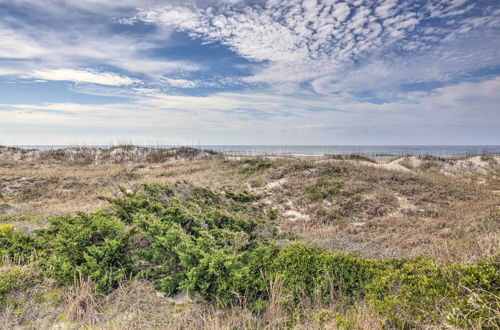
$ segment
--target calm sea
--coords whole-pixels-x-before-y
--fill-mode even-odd
[[[393,145],[371,145],[367,146],[357,145],[323,145],[319,146],[267,145],[189,145],[188,147],[204,149],[209,149],[221,152],[228,155],[284,155],[307,156],[342,155],[358,154],[369,156],[391,156],[414,155],[429,155],[441,157],[456,157],[480,155],[500,155],[500,145],[415,145],[407,146],[403,145],[399,146]],[[32,145],[30,146],[19,146],[17,147],[44,149],[57,149],[78,146],[68,145]],[[164,148],[179,147],[178,145],[150,145],[146,147]],[[102,145],[98,146],[87,145],[86,147],[112,147]]]

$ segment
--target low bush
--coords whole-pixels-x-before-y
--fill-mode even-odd
[[[223,195],[185,184],[179,184],[171,189],[149,186],[145,187],[145,194],[126,194],[121,198],[110,201],[115,205],[115,212],[123,221],[133,224],[136,232],[131,241],[131,257],[135,266],[135,273],[155,281],[159,290],[172,294],[182,290],[199,294],[207,300],[224,304],[228,304],[250,292],[256,296],[265,289],[264,279],[256,277],[258,265],[251,263],[256,260],[263,261],[263,256],[256,258],[256,254],[262,254],[270,244],[266,244],[266,239],[259,236],[259,226],[265,226],[264,213],[261,208],[247,204],[252,198],[233,198],[227,194]]]
[[[297,303],[299,298],[306,297],[322,300],[323,296],[329,294],[329,275],[331,263],[331,256],[327,252],[306,246],[300,243],[294,243],[281,250],[278,254],[273,263],[273,273],[280,274],[286,294],[290,297],[293,303]]]
[[[236,193],[228,191],[225,192],[226,197],[236,201],[239,202],[249,202],[256,201],[260,199],[260,196],[252,194],[249,193],[245,191],[241,193]]]
[[[16,315],[21,315],[26,309],[27,296],[25,293],[31,289],[35,285],[37,278],[37,274],[20,266],[13,266],[0,269],[0,311],[8,309]],[[2,315],[0,312],[0,319]]]
[[[333,197],[343,195],[341,190],[343,186],[341,182],[330,180],[320,179],[313,184],[306,187],[306,189],[309,198],[313,201],[322,201]]]
[[[18,231],[10,224],[0,224],[0,262],[6,259],[13,260],[18,263],[23,263],[28,261],[38,253],[39,246],[35,238]]]
[[[270,168],[274,165],[270,162],[266,161],[265,160],[256,158],[257,159],[247,159],[241,162],[241,168],[240,173],[244,175],[245,176],[250,176],[257,173]]]
[[[269,211],[268,209],[268,216],[270,220],[276,220],[278,217],[278,211],[274,209],[270,209]]]
[[[22,283],[22,279],[24,274],[19,268],[13,268],[6,271],[0,272],[0,306],[3,306],[7,302],[8,294],[11,292]]]
[[[129,254],[129,237],[134,233],[134,229],[128,229],[115,215],[97,213],[88,215],[82,213],[75,217],[66,217],[53,219],[49,228],[38,231],[39,236],[38,240],[44,248],[44,252],[49,257],[40,261],[46,268],[47,274],[61,283],[70,284],[74,281],[76,274],[89,278],[97,283],[96,288],[97,292],[104,292],[111,288],[120,280],[124,278],[130,273],[131,265]]]
[[[485,261],[476,265],[460,266],[442,266],[429,259],[417,258],[418,259],[401,260],[382,271],[366,286],[367,298],[373,302],[379,311],[387,316],[396,327],[411,327],[426,323],[437,324],[446,319],[453,324],[461,326],[471,326],[475,323],[492,318],[499,309],[498,300],[494,301],[490,299],[499,293],[499,264],[491,261]],[[482,308],[474,315],[465,313],[471,306],[470,295],[473,291],[483,292],[482,298],[491,304],[496,305],[493,309]]]

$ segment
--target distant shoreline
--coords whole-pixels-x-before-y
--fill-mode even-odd
[[[378,160],[388,160],[396,157],[411,156],[431,156],[445,158],[449,158],[468,157],[486,155],[493,156],[500,155],[500,145],[363,145],[305,145],[301,146],[293,145],[137,145],[131,144],[130,146],[141,148],[166,149],[181,148],[189,148],[205,150],[206,151],[211,150],[227,156],[287,156],[304,158],[315,157],[346,156],[358,155],[372,158]],[[92,145],[14,145],[8,146],[23,149],[46,150],[55,150],[79,148],[86,149],[98,148],[99,149],[108,149],[124,145]]]

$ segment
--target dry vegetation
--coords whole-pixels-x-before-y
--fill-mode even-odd
[[[229,191],[260,196],[255,203],[267,205],[282,236],[293,238],[333,251],[345,251],[372,258],[428,256],[446,264],[454,263],[467,264],[486,258],[498,258],[500,243],[500,157],[488,157],[458,160],[406,157],[381,164],[363,157],[329,157],[312,159],[287,157],[247,158],[223,157],[217,154],[186,149],[171,151],[152,150],[146,151],[131,147],[123,147],[103,152],[85,149],[44,153],[3,148],[0,152],[0,224],[9,224],[26,233],[47,226],[47,218],[74,214],[78,211],[90,212],[108,206],[99,196],[111,197],[120,195],[120,186],[132,191],[145,184],[171,185],[181,180],[219,192]],[[26,328],[79,327],[122,329],[135,328],[212,329],[259,328],[277,329],[289,326],[290,318],[280,307],[280,279],[269,282],[270,304],[264,314],[257,316],[245,309],[243,304],[218,308],[202,301],[179,305],[155,291],[151,283],[139,281],[125,281],[108,296],[96,294],[84,278],[69,291],[28,271],[15,287],[23,296],[23,306],[10,306],[0,311],[0,323],[6,328],[21,326]],[[352,305],[337,298],[325,306],[309,306],[308,316],[296,322],[294,328],[341,328],[344,320],[351,326],[363,329],[383,328],[384,321],[368,303]],[[0,272],[24,268],[13,261],[5,260]],[[287,244],[287,238],[279,244]]]

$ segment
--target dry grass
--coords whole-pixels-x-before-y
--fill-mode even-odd
[[[99,295],[94,292],[91,282],[81,278],[76,286],[65,291],[51,283],[38,283],[22,297],[24,304],[22,312],[11,307],[3,308],[0,312],[0,329],[7,329],[145,329],[228,329],[267,329],[271,330],[290,329],[294,320],[292,329],[342,329],[348,325],[352,328],[361,329],[382,329],[385,320],[373,310],[371,305],[362,302],[353,306],[341,299],[333,300],[328,304],[311,304],[310,300],[305,300],[300,303],[302,313],[292,320],[288,315],[283,303],[287,299],[283,295],[280,277],[269,281],[268,288],[271,297],[265,310],[261,315],[250,312],[243,299],[240,303],[226,308],[216,307],[202,301],[181,305],[176,305],[163,295],[155,290],[151,282],[136,280],[121,283],[114,291],[107,295]],[[8,270],[4,264],[2,271]]]
[[[99,297],[95,290],[95,283],[85,279],[80,276],[78,280],[75,280],[75,285],[70,288],[65,300],[65,315],[64,319],[69,322],[79,321],[83,320],[88,323],[92,324],[97,322],[99,318]]]
[[[374,256],[406,256],[427,255],[449,262],[453,261],[467,262],[497,254],[500,228],[499,213],[498,207],[500,203],[499,196],[487,188],[465,182],[457,178],[431,173],[427,174],[394,172],[365,167],[358,167],[347,164],[338,164],[334,167],[319,166],[289,175],[287,179],[287,184],[275,192],[280,200],[279,205],[283,211],[294,209],[308,215],[311,221],[297,221],[284,217],[280,217],[280,225],[284,230],[294,232],[306,240],[319,242],[327,248],[343,248]],[[344,187],[341,195],[319,203],[312,203],[305,198],[302,187],[323,177],[334,178],[342,182]],[[448,246],[448,253],[443,253],[442,246]]]
[[[232,329],[255,328],[259,320],[249,312],[241,308],[236,307],[224,310],[215,308],[203,303],[181,306],[175,306],[157,295],[149,283],[135,282],[120,287],[103,306],[106,311],[101,322],[92,325],[92,329]]]
[[[269,301],[268,306],[263,316],[268,328],[272,329],[281,327],[289,322],[288,314],[284,307],[282,303],[283,294],[282,285],[282,280],[280,277],[276,277],[269,280],[268,286],[269,296]]]

